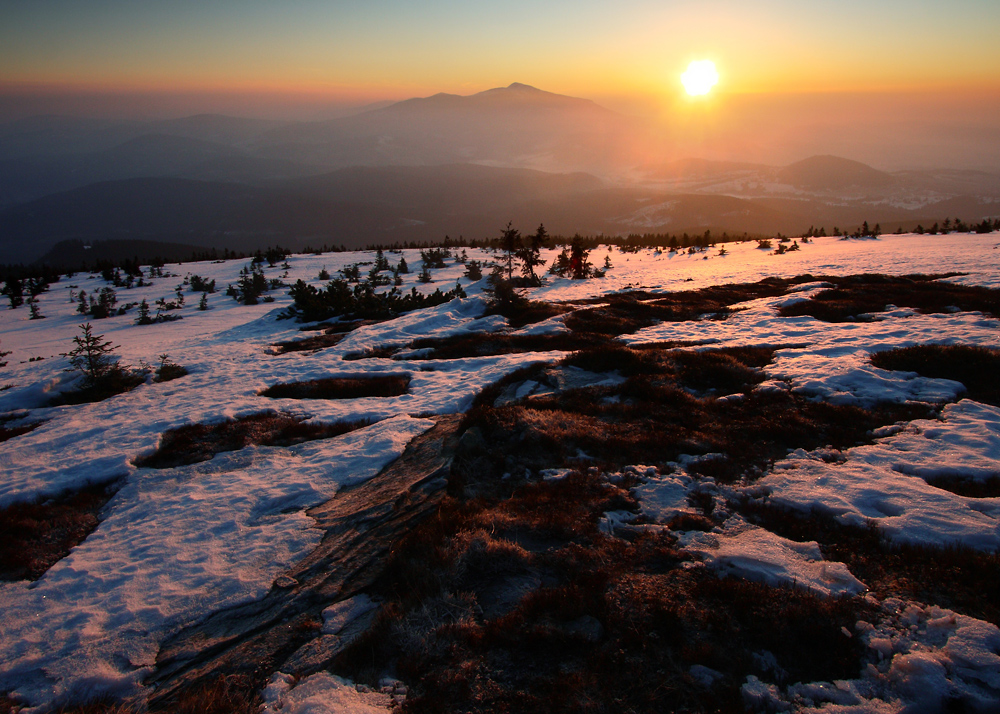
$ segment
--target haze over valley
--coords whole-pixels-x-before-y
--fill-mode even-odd
[[[908,142],[921,132],[904,131],[882,146],[883,164],[910,167],[885,171],[856,160],[828,154],[805,155],[786,163],[743,160],[760,152],[733,148],[725,161],[687,154],[700,148],[710,156],[738,138],[736,130],[716,127],[715,149],[684,135],[690,116],[658,122],[611,111],[589,100],[559,95],[517,83],[467,96],[440,94],[363,109],[352,115],[321,121],[270,120],[210,114],[159,120],[123,120],[53,116],[20,118],[0,126],[0,263],[34,263],[63,241],[144,240],[247,252],[277,243],[296,249],[312,245],[369,245],[442,240],[444,236],[491,237],[509,220],[522,227],[544,223],[553,235],[626,235],[631,233],[798,234],[812,227],[853,229],[864,221],[907,230],[953,217],[972,223],[1000,213],[1000,132],[963,139],[957,125],[911,154]],[[804,149],[844,148],[842,132],[815,132]],[[973,147],[987,169],[994,160],[996,172],[971,168]],[[779,127],[785,119],[777,112],[771,121]]]

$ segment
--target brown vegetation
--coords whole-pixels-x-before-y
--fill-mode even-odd
[[[730,306],[741,302],[764,297],[771,297],[784,294],[790,286],[801,279],[789,280],[770,278],[755,283],[715,286],[698,290],[673,292],[665,295],[659,295],[637,291],[603,296],[599,302],[605,303],[593,308],[578,310],[565,317],[565,324],[575,331],[617,336],[632,333],[661,321],[689,321],[708,317],[712,319],[724,319],[732,313]]]
[[[643,349],[607,344],[573,354],[555,366],[527,367],[485,390],[467,415],[449,481],[449,495],[438,511],[397,545],[373,590],[388,603],[372,630],[337,658],[337,670],[366,682],[393,670],[413,685],[405,711],[744,711],[739,689],[750,673],[775,684],[856,677],[866,656],[859,639],[843,635],[860,619],[875,619],[873,608],[864,598],[826,599],[805,591],[719,577],[679,548],[669,529],[635,526],[604,533],[600,518],[608,511],[639,511],[630,489],[639,478],[627,471],[612,482],[600,474],[627,464],[664,464],[679,454],[720,453],[690,469],[723,480],[754,476],[790,448],[864,442],[876,426],[928,413],[927,408],[888,406],[874,411],[809,402],[783,390],[754,390],[775,348],[673,350],[660,346]],[[558,390],[553,380],[569,366],[600,372],[615,370],[626,379],[619,387]],[[701,513],[676,518],[670,527],[710,531],[718,522],[710,493],[694,500]],[[554,388],[545,394],[496,406],[509,387],[530,379]],[[558,480],[538,480],[539,470],[570,466],[577,470]],[[690,673],[696,663],[720,673],[710,685]],[[719,401],[718,394],[740,395]]]
[[[116,484],[103,483],[94,485],[55,498],[15,504],[0,509],[0,580],[37,580],[55,563],[67,555],[71,549],[83,541],[98,526],[98,514],[117,490]]]
[[[531,335],[515,335],[503,332],[482,332],[465,334],[442,338],[424,338],[413,341],[406,348],[410,350],[429,350],[424,359],[452,359],[480,357],[531,352],[557,351],[572,351],[596,346],[604,341],[592,335],[578,335],[574,333],[566,333]],[[419,359],[422,357],[409,357],[406,359]]]
[[[521,299],[505,303],[502,307],[495,306],[485,314],[501,314],[506,317],[510,326],[517,328],[536,323],[571,311],[575,308],[568,305],[548,302],[525,300]]]
[[[599,372],[615,369],[628,379],[618,386],[583,389],[537,396],[521,402],[495,407],[496,400],[507,386],[528,379],[545,382],[547,368],[540,366],[516,373],[484,391],[465,421],[466,428],[477,427],[488,447],[479,460],[478,471],[491,475],[571,464],[596,464],[610,469],[637,463],[663,465],[683,454],[721,454],[695,468],[724,481],[755,477],[771,462],[795,448],[815,448],[829,445],[844,448],[868,441],[872,428],[930,414],[926,406],[885,404],[870,410],[811,401],[785,390],[753,390],[765,376],[756,368],[770,360],[774,348],[732,348],[696,351],[674,350],[641,350],[611,344],[571,355],[562,364]],[[733,398],[718,400],[719,395],[735,394]]]
[[[217,453],[237,450],[253,445],[285,446],[312,440],[335,437],[368,426],[371,422],[367,420],[337,422],[332,424],[307,424],[304,418],[284,413],[259,413],[212,424],[194,424],[167,431],[162,436],[159,448],[153,454],[135,459],[135,466],[153,468],[170,468],[209,460]]]
[[[384,346],[374,347],[361,351],[348,353],[342,356],[342,360],[349,361],[373,358],[380,358],[387,359],[392,357],[403,348],[397,345],[395,346]]]
[[[276,384],[260,392],[260,396],[275,398],[300,399],[353,399],[369,397],[392,397],[407,394],[411,377],[407,374],[394,374],[357,377],[327,378],[298,382]]]
[[[840,632],[867,613],[862,599],[826,599],[798,590],[719,578],[705,569],[680,567],[690,556],[678,549],[669,531],[653,531],[622,539],[602,534],[597,521],[604,511],[636,508],[626,486],[613,486],[595,474],[574,474],[557,481],[520,484],[507,497],[451,498],[396,549],[376,589],[392,602],[373,629],[338,658],[337,669],[367,682],[392,665],[413,686],[405,711],[498,711],[502,712],[715,710],[742,711],[739,687],[752,672],[774,682],[857,676],[863,647]],[[721,679],[711,688],[699,682],[688,671],[695,663],[718,670]],[[767,650],[775,656],[781,671],[771,672],[754,654]]]
[[[122,368],[113,369],[93,383],[73,391],[60,393],[51,400],[51,406],[70,405],[98,402],[130,391],[143,384],[146,378],[145,374],[137,370]]]
[[[297,340],[279,342],[275,344],[277,354],[282,354],[305,351],[314,352],[325,348],[334,346],[340,342],[346,335],[342,333],[333,333],[325,332],[320,334]]]
[[[303,339],[280,342],[275,344],[277,354],[283,354],[304,351],[313,352],[336,345],[350,332],[360,327],[371,324],[376,324],[383,320],[353,320],[355,321],[336,322],[332,323],[328,322],[299,328],[302,331],[316,331],[320,333]]]
[[[819,512],[800,513],[765,502],[750,501],[734,505],[750,520],[784,537],[799,541],[818,541],[825,558],[842,562],[879,597],[902,596],[941,606],[1000,625],[1000,553],[991,553],[959,546],[943,548],[901,543],[888,540],[875,525],[858,526],[841,523],[831,515]]]
[[[117,702],[109,698],[98,698],[87,702],[64,705],[53,710],[53,714],[139,714],[144,711],[150,714],[258,714],[263,702],[251,679],[236,674],[225,677],[220,677],[212,683],[182,692],[167,705],[149,708]],[[14,700],[0,694],[0,714],[16,714],[23,708]]]
[[[6,426],[12,422],[19,421],[25,417],[26,413],[16,413],[7,415],[0,416],[0,443],[13,438],[30,432],[45,423],[45,419],[16,426]]]
[[[924,477],[926,482],[930,485],[965,497],[974,498],[995,498],[1000,497],[1000,475],[991,476],[983,479],[979,479],[966,476],[942,474],[930,477]]]
[[[1000,316],[1000,290],[974,286],[964,286],[937,280],[958,275],[951,273],[935,275],[910,275],[897,277],[881,275],[860,275],[841,277],[825,277],[821,279],[836,285],[832,289],[821,291],[809,299],[783,306],[778,313],[785,317],[808,315],[827,322],[861,321],[870,320],[866,314],[885,312],[888,305],[911,308],[923,313],[946,313],[956,311],[979,311],[992,316]]]
[[[966,387],[968,397],[980,402],[1000,406],[1000,351],[984,347],[956,345],[917,345],[873,353],[870,358],[873,365],[883,369],[915,372],[925,377],[949,379],[960,382]]]

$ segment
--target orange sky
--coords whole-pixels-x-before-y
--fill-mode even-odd
[[[758,3],[714,2],[524,2],[486,3],[373,1],[364,4],[311,0],[276,3],[263,0],[152,3],[121,0],[49,0],[45,2],[6,4],[0,24],[0,82],[5,88],[29,86],[63,94],[92,90],[149,94],[262,93],[312,103],[358,103],[426,95],[441,91],[466,94],[518,81],[560,93],[649,107],[671,107],[680,93],[679,75],[692,59],[713,59],[720,70],[719,92],[753,93],[964,90],[992,94],[1000,92],[1000,56],[993,36],[1000,25],[1000,5],[993,0],[955,0],[948,3],[850,0],[802,2],[767,0]]]

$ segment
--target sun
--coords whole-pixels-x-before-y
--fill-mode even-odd
[[[713,62],[709,60],[696,60],[691,62],[687,69],[681,77],[681,81],[690,96],[704,96],[718,83],[719,75]]]

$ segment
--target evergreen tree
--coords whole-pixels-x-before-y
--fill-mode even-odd
[[[117,303],[117,298],[114,289],[107,287],[103,287],[99,291],[97,301],[91,299],[89,312],[95,319],[103,319],[109,317]]]
[[[570,272],[571,260],[569,250],[564,247],[551,266],[549,272],[552,274],[562,277],[566,277]]]
[[[487,279],[487,285],[483,290],[489,297],[489,303],[492,309],[502,314],[521,305],[525,302],[525,298],[518,293],[511,281],[505,278],[505,270],[503,265],[496,264]]]
[[[135,322],[138,325],[144,325],[151,324],[153,321],[150,316],[149,307],[146,300],[142,299],[138,307],[138,316]]]
[[[86,323],[79,326],[83,334],[72,339],[77,346],[63,356],[68,357],[72,366],[83,373],[88,384],[93,385],[119,368],[117,358],[112,353],[118,348],[110,342],[103,339],[104,335],[93,335],[91,323]]]
[[[592,276],[593,267],[588,260],[589,252],[584,249],[582,239],[578,234],[572,241],[570,252],[570,277],[573,279],[585,279]]]
[[[33,320],[42,319],[44,318],[39,309],[37,300],[33,297],[28,299],[29,307],[29,311],[30,315],[29,319]]]
[[[541,282],[535,272],[536,267],[544,265],[545,261],[541,257],[541,249],[547,246],[548,234],[541,223],[535,233],[529,237],[529,242],[517,251],[517,255],[522,263],[522,273],[531,285],[539,285]]]
[[[409,274],[409,269],[405,259],[405,257],[401,257],[399,263],[397,267],[398,272],[402,274]]]
[[[203,292],[201,298],[199,302],[198,309],[202,311],[206,311],[209,309],[208,302],[207,292]]]
[[[465,277],[474,282],[483,278],[482,269],[482,265],[480,261],[474,260],[469,260],[466,265]]]
[[[7,277],[2,293],[8,296],[10,303],[10,309],[15,309],[24,303],[23,292],[23,287],[21,281],[12,277]]]
[[[353,264],[344,267],[340,271],[346,281],[356,283],[360,281],[360,268],[358,264]]]
[[[502,231],[502,235],[500,239],[500,247],[505,256],[504,261],[506,263],[507,281],[512,280],[513,274],[514,263],[522,244],[520,233],[518,230],[512,228],[512,223],[508,222],[507,227]]]

